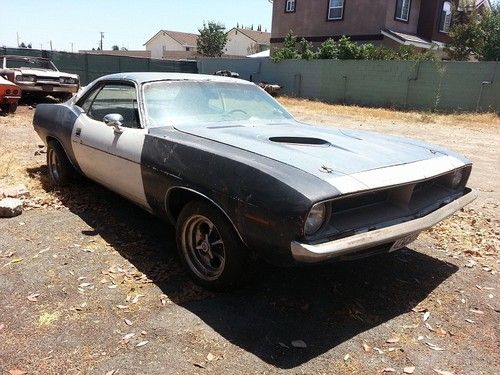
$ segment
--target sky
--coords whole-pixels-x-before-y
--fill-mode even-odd
[[[272,4],[267,0],[88,0],[24,0],[14,2],[15,6],[1,7],[0,46],[17,47],[17,33],[19,33],[19,42],[31,43],[34,48],[50,49],[50,40],[54,50],[73,51],[97,48],[100,40],[100,31],[104,32],[103,47],[109,50],[114,44],[129,49],[144,49],[143,44],[161,29],[189,32],[195,33],[202,26],[204,21],[215,21],[223,23],[228,30],[238,23],[247,26],[261,24],[263,30],[271,31]],[[500,0],[492,0],[492,3],[499,3]]]
[[[17,47],[17,33],[19,33],[19,42],[31,43],[34,48],[50,49],[50,40],[54,50],[71,51],[73,42],[73,51],[97,48],[100,40],[100,31],[104,32],[103,47],[109,50],[114,44],[129,49],[144,49],[143,44],[161,29],[196,33],[198,28],[202,27],[204,21],[215,21],[223,23],[228,30],[238,23],[246,26],[262,24],[262,28],[271,31],[272,4],[267,0],[96,0],[25,0],[14,2],[15,6],[1,8],[0,46]]]

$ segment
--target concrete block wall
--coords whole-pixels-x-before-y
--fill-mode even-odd
[[[208,59],[198,61],[198,69],[200,73],[211,74],[218,70],[226,69],[238,72],[243,79],[276,83],[284,87],[284,94],[294,96],[328,101],[338,103],[347,103],[371,106],[380,106],[449,111],[500,111],[500,86],[497,62],[436,62],[390,61],[289,60],[275,63],[268,59]]]

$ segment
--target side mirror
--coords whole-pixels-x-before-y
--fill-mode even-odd
[[[106,125],[114,128],[114,132],[118,134],[124,133],[123,132],[122,124],[123,122],[123,116],[119,114],[114,113],[112,114],[108,114],[104,116],[103,120]]]

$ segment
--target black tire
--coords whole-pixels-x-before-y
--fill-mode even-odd
[[[8,112],[11,113],[15,113],[17,109],[18,105],[17,103],[11,103],[8,108]]]
[[[64,186],[70,183],[74,175],[74,169],[69,160],[63,148],[58,142],[54,140],[49,140],[47,147],[47,165],[50,179],[53,185],[58,186]]]
[[[62,93],[57,95],[58,99],[62,102],[65,102],[69,100],[73,97],[73,94],[71,93]]]
[[[216,208],[208,202],[201,200],[196,200],[189,203],[182,209],[176,224],[176,237],[177,247],[182,264],[196,283],[208,289],[219,291],[229,290],[238,287],[248,280],[251,273],[252,266],[249,252],[226,217]],[[204,241],[198,237],[205,235]],[[210,224],[214,225],[211,229]]]
[[[1,104],[0,107],[1,112],[5,115],[9,113],[10,107],[10,105],[8,104]]]

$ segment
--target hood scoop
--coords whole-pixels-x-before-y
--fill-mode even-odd
[[[270,137],[269,140],[275,143],[280,143],[296,145],[306,145],[311,146],[309,145],[320,146],[331,146],[331,143],[325,140],[319,138],[305,137],[298,137],[284,136],[279,137]]]

